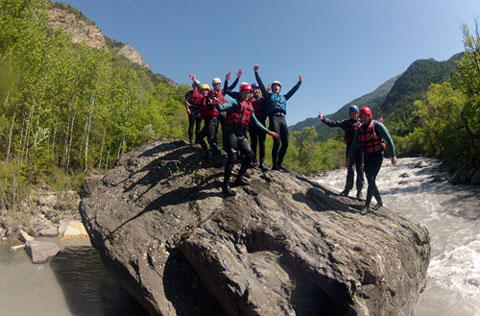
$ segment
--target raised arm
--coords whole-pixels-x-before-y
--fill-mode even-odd
[[[299,80],[295,86],[286,94],[284,96],[286,99],[287,100],[296,92],[302,83],[303,81],[303,76],[301,75],[299,75]]]
[[[268,92],[258,73],[259,65],[255,65],[254,68],[254,72],[256,80],[265,99],[268,95]]]
[[[200,81],[196,80],[195,74],[191,73],[190,72],[189,77],[193,82],[193,83],[197,89],[200,89]]]

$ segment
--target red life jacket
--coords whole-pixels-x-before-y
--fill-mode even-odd
[[[223,89],[218,90],[212,89],[210,89],[209,94],[209,96],[212,96],[218,98],[219,102],[219,104],[223,104],[227,102],[227,101],[223,93]]]
[[[362,124],[359,128],[359,138],[358,138],[361,148],[364,153],[369,154],[376,153],[385,149],[386,146],[382,139],[381,135],[377,135],[375,131],[375,125],[376,121],[372,119],[368,125]]]
[[[265,99],[261,95],[257,97],[255,97],[255,96],[251,98],[251,100],[254,110],[255,116],[259,119],[266,119],[267,115],[265,109]]]
[[[200,114],[201,118],[205,119],[217,116],[219,115],[219,111],[217,110],[216,105],[210,103],[208,97],[203,97],[200,102]]]
[[[235,110],[228,110],[226,119],[225,124],[229,125],[233,125],[242,126],[248,128],[249,124],[253,111],[253,107],[250,101],[241,100],[243,101],[237,100],[238,106],[235,107]]]
[[[203,98],[203,96],[199,91],[197,88],[194,88],[191,93],[189,99],[187,100],[189,104],[195,107],[199,107]]]
[[[353,141],[356,131],[360,125],[360,121],[354,121],[353,123],[351,119],[349,122],[349,126],[345,129],[344,140],[345,143],[347,144],[351,144]]]

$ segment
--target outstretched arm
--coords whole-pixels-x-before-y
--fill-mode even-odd
[[[303,81],[303,76],[301,75],[299,75],[299,80],[295,86],[286,94],[284,96],[286,99],[287,100],[296,92],[302,83]]]
[[[254,68],[254,72],[256,80],[265,99],[268,95],[268,92],[258,73],[259,65],[255,65]]]
[[[384,139],[386,139],[392,151],[392,154],[395,158],[396,156],[396,152],[394,144],[392,139],[386,127],[382,123],[377,121],[375,124],[375,132],[380,134]]]
[[[273,137],[274,138],[278,138],[278,134],[276,132],[268,130],[264,125],[259,122],[254,113],[252,113],[251,120],[252,118],[256,126],[266,133]]]
[[[225,111],[234,107],[238,106],[238,102],[235,100],[230,100],[223,104],[218,103],[217,105],[216,103],[216,108],[220,111]]]

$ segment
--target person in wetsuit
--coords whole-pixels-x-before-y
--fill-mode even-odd
[[[199,112],[201,117],[205,122],[203,127],[199,134],[199,142],[203,149],[205,158],[209,159],[210,153],[204,140],[206,136],[212,154],[216,160],[221,156],[221,152],[218,148],[217,142],[218,124],[218,117],[219,113],[215,105],[219,102],[218,99],[209,95],[210,87],[206,84],[202,84],[200,87],[200,92],[203,97],[200,102]]]
[[[229,101],[224,104],[217,104],[216,108],[220,111],[226,111],[227,115],[225,121],[225,133],[227,142],[226,145],[228,157],[224,172],[224,181],[222,187],[222,191],[225,197],[233,196],[237,193],[230,188],[230,179],[233,167],[237,159],[238,152],[241,152],[244,156],[238,175],[234,185],[248,185],[249,183],[242,179],[251,163],[254,155],[250,147],[247,136],[247,132],[251,119],[261,129],[266,133],[275,138],[278,137],[277,133],[270,131],[260,124],[255,116],[252,105],[250,101],[250,95],[252,90],[250,84],[242,84],[240,87],[240,96],[235,100]]]
[[[268,92],[258,73],[259,65],[254,65],[254,71],[256,80],[265,99],[267,116],[269,117],[269,129],[276,132],[279,136],[279,138],[275,139],[272,151],[272,163],[273,165],[272,170],[288,171],[282,164],[288,147],[289,133],[287,124],[285,118],[287,101],[299,88],[303,81],[302,75],[299,75],[299,81],[287,94],[283,95],[280,94],[281,88],[281,83],[278,81],[273,81],[271,85],[271,92]]]
[[[370,210],[370,203],[373,195],[377,201],[377,205],[371,209],[379,209],[383,204],[379,191],[376,185],[376,178],[381,167],[386,146],[383,139],[386,139],[392,151],[392,156],[391,161],[394,166],[397,162],[395,147],[392,139],[386,127],[380,122],[372,119],[372,111],[367,107],[363,107],[360,111],[360,116],[361,124],[355,134],[353,142],[350,147],[347,156],[345,167],[348,167],[358,144],[359,144],[364,155],[364,169],[368,184],[367,195],[365,205],[360,213],[365,214]]]
[[[364,183],[363,158],[363,154],[359,147],[357,147],[353,155],[347,168],[347,175],[345,188],[341,193],[342,196],[348,196],[349,192],[353,187],[354,177],[354,165],[357,173],[356,184],[357,193],[356,194],[357,199],[362,200],[363,196],[362,191]],[[344,136],[344,141],[347,145],[346,152],[346,156],[351,146],[356,132],[360,124],[358,117],[359,108],[355,105],[351,105],[349,108],[349,114],[350,118],[341,121],[331,120],[325,117],[320,112],[318,117],[323,123],[330,127],[339,127],[343,129],[345,133]]]
[[[195,143],[198,144],[199,140],[199,136],[201,125],[201,119],[199,111],[200,103],[203,97],[195,83],[192,83],[192,90],[188,91],[185,96],[185,105],[189,122],[188,131],[189,142],[191,146],[193,143],[193,132],[195,126]]]

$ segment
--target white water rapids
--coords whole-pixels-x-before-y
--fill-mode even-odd
[[[432,182],[433,177],[440,174],[439,161],[422,158],[401,158],[396,166],[392,166],[389,159],[385,159],[377,179],[377,185],[385,205],[426,226],[431,236],[431,260],[428,272],[427,287],[421,296],[417,305],[416,316],[443,316],[460,315],[465,316],[480,315],[480,186],[462,185],[453,186],[446,182]],[[317,178],[318,182],[329,186],[339,191],[343,190],[346,178],[346,169],[326,172]],[[425,168],[414,168],[422,159],[432,165]],[[350,192],[350,196],[355,196],[355,188]],[[364,195],[366,195],[367,182],[365,183]],[[376,203],[373,197],[372,206]]]

